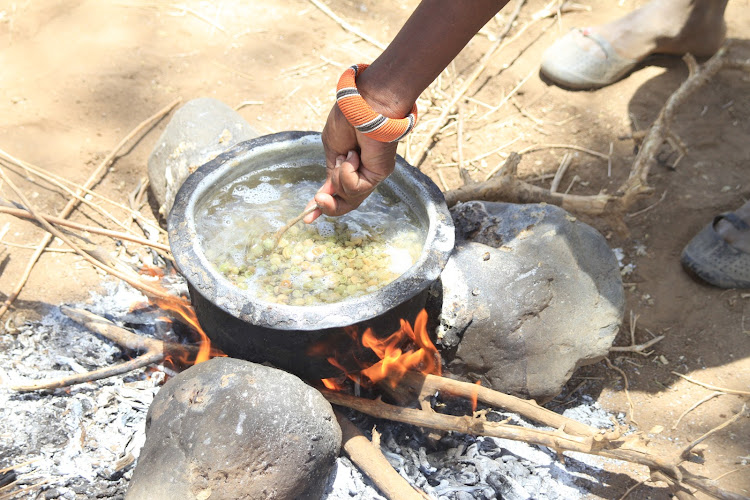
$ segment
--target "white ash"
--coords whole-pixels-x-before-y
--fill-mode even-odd
[[[19,479],[18,488],[48,481],[45,485],[17,498],[123,498],[133,466],[125,465],[137,456],[145,438],[145,416],[151,402],[164,380],[163,372],[142,369],[120,376],[51,391],[19,393],[7,387],[38,379],[57,378],[113,365],[129,359],[115,344],[92,333],[61,314],[58,308],[51,308],[39,322],[21,325],[18,335],[0,337],[0,360],[2,384],[0,388],[0,468],[33,460],[30,464],[16,469]],[[93,294],[90,304],[79,305],[118,322],[118,316],[126,316],[129,309],[135,302],[144,301],[145,297],[128,286],[115,284],[106,286],[104,295]],[[154,325],[156,317],[153,313],[143,313],[142,323]],[[153,332],[153,325],[136,331],[146,336]]]
[[[47,484],[18,498],[123,498],[134,466],[130,461],[137,456],[145,438],[145,417],[149,406],[165,377],[163,368],[137,370],[126,375],[52,391],[17,393],[7,387],[27,380],[53,378],[113,365],[127,359],[119,347],[71,321],[53,307],[39,322],[23,325],[17,335],[0,337],[0,468],[32,460],[31,464],[18,468],[19,488],[50,480]],[[605,481],[606,473],[602,467],[608,460],[577,455],[564,464],[548,449],[502,439],[448,434],[437,442],[431,441],[422,430],[406,425],[356,416],[353,421],[367,434],[377,422],[383,453],[401,475],[435,499],[443,500],[540,498],[563,499],[582,498],[591,484]],[[115,282],[105,286],[105,294],[92,294],[90,303],[81,306],[143,335],[164,335],[164,324],[159,321],[160,311],[129,311],[134,303],[145,302],[145,297],[128,286]],[[357,500],[382,499],[370,481],[345,457],[339,457],[323,500]],[[565,415],[597,427],[610,427],[610,416],[590,398],[582,397],[580,405],[566,410]],[[500,420],[510,415],[490,411],[490,418]],[[531,425],[512,415],[513,423]]]
[[[632,262],[625,265],[625,251],[621,248],[614,248],[613,251],[616,257],[622,276],[626,276],[634,272],[636,265]]]

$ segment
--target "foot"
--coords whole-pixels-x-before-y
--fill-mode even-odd
[[[688,52],[698,57],[710,56],[716,52],[723,42],[726,32],[724,17],[725,0],[653,0],[644,6],[619,19],[607,24],[589,29],[608,40],[621,57],[638,61],[654,53],[683,55]],[[605,56],[599,46],[584,36],[578,36],[578,42],[583,50],[592,51],[601,57]]]
[[[574,88],[596,88],[613,83],[649,55],[658,53],[681,55],[687,53],[700,57],[709,56],[716,52],[723,42],[726,32],[726,26],[723,18],[727,0],[653,0],[647,4],[623,17],[605,25],[573,31],[550,47],[545,55],[541,70],[555,83]],[[567,69],[564,65],[576,67]]]
[[[718,216],[691,240],[682,252],[681,262],[687,270],[707,283],[723,288],[750,288],[750,201],[736,211]]]

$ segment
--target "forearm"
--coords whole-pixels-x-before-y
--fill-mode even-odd
[[[508,0],[423,0],[388,47],[357,80],[359,91],[368,103],[379,112],[394,117],[405,116],[424,89],[430,84],[481,28],[491,18],[506,4]]]

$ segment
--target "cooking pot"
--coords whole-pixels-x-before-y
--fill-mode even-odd
[[[400,318],[413,323],[419,311],[424,307],[428,288],[439,276],[454,246],[454,227],[442,193],[427,176],[397,157],[395,171],[381,184],[382,188],[408,204],[418,219],[424,239],[423,251],[415,264],[394,281],[372,293],[334,303],[304,306],[293,306],[260,300],[251,291],[237,288],[210,263],[201,247],[196,224],[196,215],[220,189],[240,177],[277,165],[293,168],[319,168],[321,184],[325,177],[325,156],[320,133],[291,131],[264,136],[239,144],[200,167],[188,177],[178,192],[168,219],[169,242],[177,267],[187,280],[192,302],[200,324],[213,344],[229,356],[257,362],[267,362],[306,379],[327,378],[341,373],[327,359],[334,356],[346,370],[357,371],[360,361],[372,358],[372,352],[362,346],[359,337],[369,327],[377,336],[386,337],[400,328]]]

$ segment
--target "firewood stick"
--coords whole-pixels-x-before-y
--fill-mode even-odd
[[[477,395],[477,400],[491,406],[504,409],[518,414],[533,421],[556,429],[563,428],[566,433],[584,437],[590,437],[599,434],[599,430],[595,428],[551,411],[538,405],[532,400],[526,400],[496,391],[489,388],[452,379],[433,375],[424,375],[414,372],[408,372],[402,380],[400,384],[428,393],[443,392],[469,399],[473,395]]]
[[[633,440],[596,440],[592,437],[586,438],[565,433],[563,430],[551,431],[525,428],[478,419],[466,416],[459,417],[394,406],[378,400],[369,400],[324,389],[319,390],[331,404],[347,407],[378,418],[383,418],[422,427],[440,430],[461,432],[467,434],[503,438],[544,446],[559,451],[572,451],[601,456],[644,465],[654,470],[660,470],[679,480],[681,476],[675,463],[662,457],[669,456],[664,453],[651,453],[630,447]]]
[[[523,441],[552,448],[590,453],[593,448],[593,438],[569,435],[564,432],[530,429],[512,425],[493,422],[466,416],[457,417],[434,412],[430,413],[420,410],[395,406],[376,400],[371,400],[348,395],[338,392],[322,389],[322,394],[333,404],[347,407],[378,418],[383,418],[422,427],[447,431],[455,431],[473,435],[482,435]]]
[[[459,202],[466,202],[474,200],[501,201],[520,203],[536,203],[543,202],[556,205],[570,211],[592,215],[601,215],[605,210],[612,197],[605,194],[587,196],[553,193],[546,189],[526,182],[515,177],[520,156],[512,152],[501,171],[496,175],[487,181],[463,186],[445,193],[446,204],[450,207]]]
[[[85,225],[73,222],[66,219],[45,214],[38,215],[51,223],[75,229],[135,243],[161,250],[169,253],[171,248],[167,245],[152,241],[125,233],[92,226]],[[27,210],[0,205],[0,213],[5,213],[20,218],[34,220],[34,216]]]
[[[747,496],[738,494],[725,490],[719,486],[713,481],[704,477],[693,474],[681,467],[679,468],[683,476],[682,482],[687,485],[696,488],[706,495],[723,500],[747,500]]]
[[[178,98],[139,124],[118,143],[115,147],[103,160],[89,177],[83,187],[88,190],[99,181],[101,176],[115,159],[123,147],[137,135],[145,129],[149,128],[173,109],[182,99]],[[37,247],[37,249],[31,257],[21,277],[14,288],[0,307],[0,318],[4,315],[18,296],[23,288],[29,277],[34,266],[46,247],[52,240],[52,234],[45,234]],[[67,218],[77,206],[79,202],[76,198],[71,198],[60,213],[59,216],[63,218]]]
[[[147,353],[120,364],[99,369],[88,372],[55,379],[45,379],[26,384],[22,384],[9,387],[13,390],[20,392],[27,392],[39,390],[53,389],[102,379],[130,372],[131,371],[163,360],[164,356],[163,352],[156,352],[148,351]]]
[[[357,427],[338,411],[334,412],[342,431],[342,448],[352,461],[364,474],[370,478],[384,496],[390,500],[421,500],[430,499],[424,493],[416,490],[399,474],[395,471],[379,449],[365,436],[361,433]]]
[[[121,346],[126,349],[134,351],[146,350],[144,354],[126,362],[113,366],[60,378],[40,380],[31,383],[12,386],[11,389],[21,392],[58,388],[102,379],[122,374],[155,363],[162,361],[167,354],[184,354],[197,352],[196,347],[163,341],[138,335],[118,326],[106,319],[85,310],[62,306],[60,311],[71,319]]]

